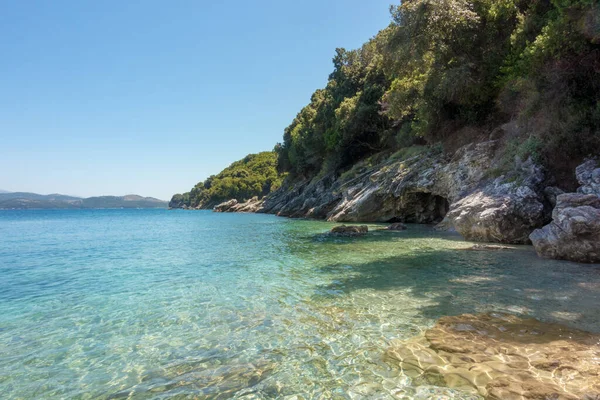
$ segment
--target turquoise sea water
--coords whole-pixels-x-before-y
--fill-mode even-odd
[[[183,399],[187,398],[408,399],[475,399],[474,395],[409,379],[383,357],[390,340],[415,336],[442,315],[500,310],[564,323],[574,327],[600,332],[600,267],[537,259],[530,246],[504,252],[464,251],[469,245],[453,234],[434,232],[430,227],[412,226],[408,232],[373,232],[363,238],[333,238],[322,235],[333,225],[325,222],[292,220],[263,215],[155,210],[119,210],[53,211],[0,211],[0,399]]]

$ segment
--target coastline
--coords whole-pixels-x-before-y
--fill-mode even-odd
[[[588,160],[574,171],[580,186],[575,193],[568,193],[547,184],[544,170],[530,159],[518,162],[515,169],[495,178],[490,176],[498,146],[497,140],[463,146],[450,159],[432,151],[406,159],[388,158],[373,166],[358,166],[351,171],[338,177],[331,175],[298,181],[288,180],[278,189],[262,198],[256,197],[241,202],[234,198],[211,207],[200,205],[201,209],[212,209],[217,212],[246,212],[265,213],[294,218],[310,218],[342,223],[388,223],[399,222],[431,224],[442,230],[454,230],[467,240],[484,243],[515,244],[533,244],[540,257],[591,263],[600,263],[600,164],[595,160]]]

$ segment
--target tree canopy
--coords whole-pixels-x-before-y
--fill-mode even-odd
[[[325,88],[316,91],[309,102],[284,131],[283,142],[276,147],[279,170],[307,178],[328,171],[338,172],[375,153],[420,144],[440,142],[467,125],[479,126],[515,119],[525,126],[528,135],[543,145],[538,152],[541,160],[551,164],[551,154],[558,149],[575,157],[582,157],[591,148],[600,146],[600,6],[593,0],[403,0],[400,5],[391,7],[392,23],[357,50],[337,49],[333,60],[333,70]]]
[[[235,199],[242,202],[257,196],[261,197],[280,187],[284,176],[276,170],[277,156],[273,151],[249,155],[233,163],[218,174],[211,176],[204,181],[197,184],[190,192],[174,195],[169,206],[175,208],[180,208],[185,206],[193,208],[210,208],[224,201]]]

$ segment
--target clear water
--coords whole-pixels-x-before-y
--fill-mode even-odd
[[[408,232],[374,232],[363,238],[331,238],[323,235],[332,225],[324,222],[291,220],[262,215],[154,210],[91,210],[83,211],[0,211],[0,399],[42,399],[61,398],[90,399],[280,398],[317,399],[339,398],[474,399],[474,395],[408,379],[382,357],[391,339],[413,337],[443,315],[500,310],[558,322],[600,333],[600,267],[538,259],[529,246],[505,252],[479,252],[460,250],[470,246],[452,234],[435,232],[427,227],[412,226]]]

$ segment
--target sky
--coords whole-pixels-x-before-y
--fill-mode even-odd
[[[332,67],[331,60],[337,47],[357,48],[390,23],[389,6],[393,0],[232,0],[210,1],[118,0],[86,1],[74,0],[0,1],[0,190],[59,193],[82,196],[139,194],[168,200],[173,194],[188,191],[195,184],[248,154],[271,149],[282,140],[283,130],[308,101],[315,89],[324,87]]]

